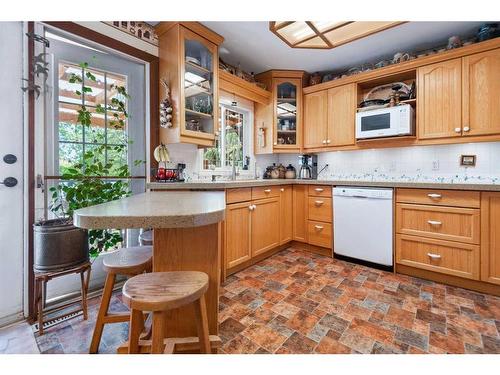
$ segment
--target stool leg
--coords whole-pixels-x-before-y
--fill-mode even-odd
[[[129,329],[129,348],[128,354],[134,354],[139,353],[139,341],[140,335],[143,329],[143,321],[144,319],[142,311],[132,309],[131,312],[130,322]]]
[[[165,332],[165,324],[166,316],[165,312],[159,311],[151,313],[153,314],[152,325],[152,337],[151,354],[159,354],[163,353]]]
[[[107,314],[115,282],[116,275],[113,273],[107,273],[106,279],[103,293],[98,313],[90,347],[89,352],[91,354],[97,353],[101,339],[104,326],[104,319]]]
[[[82,270],[80,274],[81,282],[81,293],[82,303],[83,319],[86,320],[88,319],[87,306],[87,300],[88,282],[90,275],[90,269],[86,270]]]
[[[209,354],[211,353],[211,349],[209,337],[208,322],[206,304],[204,295],[202,295],[199,300],[194,302],[196,321],[198,333],[200,346],[200,353]]]

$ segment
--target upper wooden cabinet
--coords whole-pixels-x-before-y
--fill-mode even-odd
[[[304,149],[354,145],[355,143],[355,120],[356,98],[356,84],[350,84],[333,88],[304,95]]]
[[[328,90],[328,129],[326,142],[327,146],[346,146],[355,144],[355,126],[356,92],[356,84],[350,84],[348,85],[340,86]]]
[[[500,134],[500,49],[493,50],[464,57],[463,60],[463,125],[464,135],[470,136],[479,135],[483,135]]]
[[[255,131],[256,135],[255,148],[255,154],[290,152],[299,152],[302,147],[302,88],[304,81],[304,71],[267,71],[256,76],[257,81],[264,83],[272,92],[272,100],[269,105],[265,105],[258,103],[255,104]]]
[[[419,139],[439,138],[448,137],[458,137],[462,135],[462,100],[461,77],[462,62],[461,59],[455,59],[419,68],[417,71],[418,89],[417,118],[418,135]]]
[[[191,143],[203,146],[213,146],[218,118],[218,46],[224,39],[197,22],[187,22],[185,23],[161,23],[156,27],[159,38],[159,55],[160,59],[159,78],[164,79],[170,84],[171,98],[173,105],[173,115],[172,128],[160,128],[160,141],[164,143]],[[160,85],[160,100],[164,100],[165,90]]]
[[[494,192],[483,192],[481,195],[481,280],[500,285],[500,193]]]
[[[303,144],[304,148],[313,148],[325,146],[327,135],[328,103],[328,94],[326,90],[304,95],[304,140]]]

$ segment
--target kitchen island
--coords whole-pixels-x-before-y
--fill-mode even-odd
[[[106,203],[77,210],[74,214],[74,224],[78,227],[89,229],[109,229],[154,228],[153,261],[153,272],[172,271],[202,271],[209,275],[209,286],[206,296],[210,335],[218,335],[218,321],[217,321],[220,274],[221,241],[222,229],[221,223],[225,216],[225,192],[184,192],[148,192]],[[194,313],[191,305],[168,312],[165,337],[185,337],[197,335]]]

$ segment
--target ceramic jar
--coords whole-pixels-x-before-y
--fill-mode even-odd
[[[294,167],[290,164],[286,167],[285,179],[295,179],[296,177],[296,171]]]

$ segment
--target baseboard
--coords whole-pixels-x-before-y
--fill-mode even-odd
[[[331,248],[326,248],[297,241],[292,241],[289,245],[289,246],[294,248],[294,249],[306,251],[325,256],[329,257],[333,257],[333,252]]]
[[[453,286],[472,290],[497,296],[500,296],[500,286],[493,284],[475,280],[466,279],[451,275],[442,274],[431,271],[411,267],[406,265],[396,264],[396,273],[417,277]]]
[[[22,311],[16,313],[5,316],[0,318],[0,328],[3,328],[7,326],[24,320],[25,319],[24,314]]]

